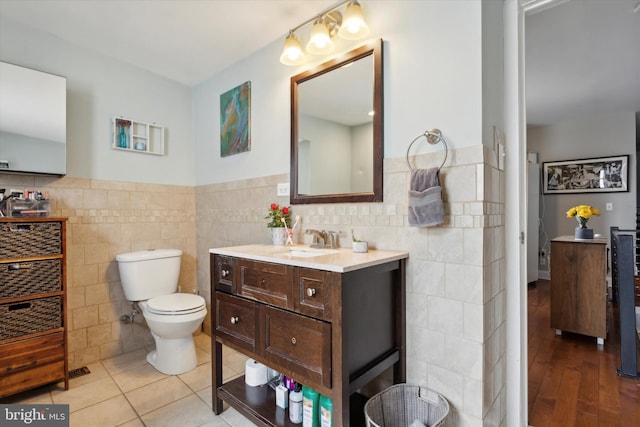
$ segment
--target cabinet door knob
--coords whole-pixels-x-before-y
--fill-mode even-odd
[[[231,273],[227,270],[224,270],[224,268],[221,272],[222,277],[225,277],[229,275]]]
[[[294,337],[292,337],[291,342],[291,343],[295,345],[297,342],[296,338]]]
[[[239,318],[236,316],[232,317],[231,316],[230,322],[233,324],[235,324],[239,322]]]
[[[316,290],[313,288],[307,288],[307,292],[306,290],[307,296],[311,297],[315,295],[316,294]]]

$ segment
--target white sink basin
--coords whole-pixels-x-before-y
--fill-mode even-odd
[[[287,251],[281,253],[278,255],[285,255],[293,257],[301,257],[306,258],[322,256],[332,254],[339,253],[339,250],[324,249],[307,248],[303,249],[291,249]]]

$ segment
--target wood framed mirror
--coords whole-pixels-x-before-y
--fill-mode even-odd
[[[383,75],[382,40],[378,39],[291,78],[291,163],[290,204],[365,202],[381,202],[383,198]]]

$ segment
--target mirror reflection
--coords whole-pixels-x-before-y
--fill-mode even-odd
[[[66,78],[0,61],[0,171],[39,173],[59,175],[66,175]]]
[[[324,75],[305,82],[298,87],[298,130],[299,134],[298,181],[298,190],[300,194],[319,195],[373,191],[373,98],[372,94],[373,82],[373,56],[367,56]]]
[[[343,58],[331,61],[313,70],[292,77],[292,190],[291,203],[303,203],[361,201],[382,201],[382,94],[381,61],[381,40],[347,53]]]

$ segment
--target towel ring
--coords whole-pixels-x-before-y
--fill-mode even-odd
[[[419,139],[424,136],[429,144],[434,145],[441,141],[444,146],[444,158],[441,164],[438,168],[438,173],[446,162],[448,154],[448,149],[447,144],[441,133],[440,129],[432,129],[426,131],[415,138],[410,144],[407,149],[406,156],[406,161],[408,166],[411,171],[415,170],[414,169],[409,160],[409,156],[410,150],[413,144]]]

